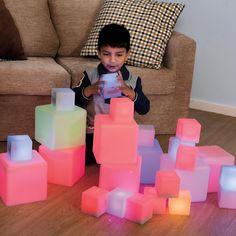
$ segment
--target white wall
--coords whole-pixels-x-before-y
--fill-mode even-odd
[[[236,0],[186,0],[170,1],[168,2],[175,2],[184,3],[185,7],[176,25],[175,30],[183,33],[195,39],[197,43],[196,60],[195,65],[190,107],[205,110],[236,116],[236,24]]]

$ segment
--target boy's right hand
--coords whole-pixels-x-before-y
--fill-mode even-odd
[[[101,91],[103,90],[103,86],[102,85],[106,82],[102,81],[97,81],[97,82],[89,86],[84,89],[84,95],[87,97],[89,97],[96,94],[97,95],[101,95]]]

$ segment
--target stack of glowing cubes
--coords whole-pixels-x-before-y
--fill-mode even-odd
[[[32,150],[32,141],[28,135],[11,135],[7,137],[7,153],[0,153],[0,195],[4,203],[8,206],[44,200],[47,198],[47,164],[43,158],[39,154],[36,150]]]
[[[160,160],[161,156],[163,153],[162,149],[157,139],[155,139],[155,129],[153,125],[139,125],[139,133],[138,148],[138,152],[141,157],[142,161],[141,166],[141,176],[140,183],[143,184],[153,184],[155,183],[155,179],[156,173],[160,168]]]
[[[236,166],[222,166],[221,168],[219,185],[218,198],[218,203],[219,207],[223,208],[227,208],[236,209]]]
[[[117,187],[124,189],[131,192],[139,192],[141,161],[137,153],[138,139],[138,126],[133,117],[134,115],[134,104],[129,98],[112,98],[111,101],[109,114],[100,114],[95,117],[94,137],[93,150],[97,163],[101,164],[100,166],[99,187],[110,191]]]
[[[171,137],[169,143],[168,154],[164,154],[161,158],[161,170],[175,170],[180,179],[180,189],[186,189],[190,191],[191,195],[191,202],[198,202],[205,201],[207,197],[209,178],[210,174],[210,170],[209,166],[205,164],[202,160],[199,160],[199,152],[196,146],[200,139],[200,135],[201,127],[200,123],[194,119],[182,118],[178,120],[176,130],[176,137]]]
[[[151,199],[143,194],[139,193],[141,166],[141,157],[138,153],[138,140],[139,128],[133,117],[134,115],[134,104],[129,98],[111,98],[110,113],[106,115],[96,115],[95,119],[94,138],[93,150],[96,160],[100,165],[99,186],[91,188],[95,191],[87,190],[82,193],[82,204],[81,208],[83,212],[98,216],[103,211],[121,218],[124,217],[135,222],[142,224],[151,218],[153,213],[153,207],[151,203]],[[90,204],[89,199],[100,199],[100,192],[105,191],[101,201],[106,202],[102,205],[107,208],[98,212],[98,208],[94,207],[92,211],[87,209]],[[87,198],[85,197],[88,192],[92,195],[92,198]]]
[[[48,182],[66,186],[72,186],[84,175],[85,169],[85,144],[86,122],[86,110],[83,109],[74,105],[75,95],[71,89],[67,88],[52,88],[51,104],[37,106],[35,112],[35,139],[40,143],[39,152],[43,158],[48,162]]]

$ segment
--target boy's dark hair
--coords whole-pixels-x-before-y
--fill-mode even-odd
[[[129,51],[130,47],[130,35],[128,30],[122,25],[117,24],[113,23],[114,24],[110,24],[103,27],[99,33],[98,46],[98,50],[100,50],[102,46],[108,46],[122,48],[126,48],[127,51]]]

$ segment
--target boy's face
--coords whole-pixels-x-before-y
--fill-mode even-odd
[[[101,62],[106,69],[110,72],[115,72],[119,71],[128,58],[130,51],[127,52],[126,48],[121,48],[108,46],[104,46],[99,50],[98,51],[98,56],[101,61]]]

